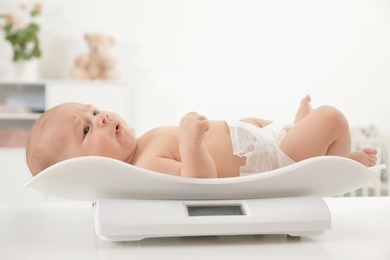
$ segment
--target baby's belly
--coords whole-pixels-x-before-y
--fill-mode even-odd
[[[210,154],[213,158],[216,166],[219,178],[231,177],[235,177],[240,176],[240,166],[245,165],[246,161],[246,157],[240,157],[233,155],[233,151],[229,129],[224,121],[211,121],[210,128],[205,137],[205,143],[208,150]]]

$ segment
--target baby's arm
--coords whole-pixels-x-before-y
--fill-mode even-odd
[[[185,115],[180,122],[180,145],[179,143],[180,153],[182,163],[181,168],[181,176],[187,177],[208,178],[217,178],[217,170],[213,159],[209,153],[203,141],[205,133],[209,130],[209,122],[206,117],[193,112]]]

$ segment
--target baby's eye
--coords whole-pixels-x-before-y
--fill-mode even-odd
[[[97,110],[96,110],[94,111],[93,112],[93,116],[95,116],[99,114],[101,112]]]
[[[84,127],[83,131],[84,135],[87,135],[89,131],[89,126],[85,126],[87,127]]]

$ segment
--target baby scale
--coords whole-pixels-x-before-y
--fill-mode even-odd
[[[329,156],[311,158],[277,170],[233,178],[215,179],[203,179],[179,177],[149,171],[114,159],[91,156],[66,160],[50,167],[31,179],[23,188],[32,188],[51,195],[67,199],[93,202],[93,211],[96,234],[103,239],[113,241],[132,241],[155,237],[274,234],[287,234],[293,236],[320,235],[331,228],[331,215],[323,197],[341,194],[366,186],[377,186],[379,181],[373,172],[386,168],[382,165],[368,168],[355,161],[346,158]]]

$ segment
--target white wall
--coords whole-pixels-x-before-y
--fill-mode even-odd
[[[256,116],[285,121],[291,120],[300,98],[309,92],[313,98],[313,105],[331,104],[343,110],[350,120],[352,126],[374,124],[384,133],[390,134],[390,2],[385,0],[332,0],[326,1],[294,0],[265,1],[249,0],[164,0],[113,0],[109,1],[99,0],[44,0],[44,13],[41,19],[43,56],[41,62],[42,76],[49,78],[65,78],[75,56],[87,49],[81,35],[85,32],[103,32],[113,35],[118,41],[113,51],[119,60],[124,80],[130,82],[133,87],[133,124],[140,134],[152,127],[162,124],[176,124],[182,115],[191,109],[205,114],[210,118],[234,118],[248,116]],[[15,8],[15,0],[2,0],[0,11]],[[0,77],[8,77],[10,68],[0,59]],[[9,50],[4,42],[0,42],[0,57],[7,57]]]

